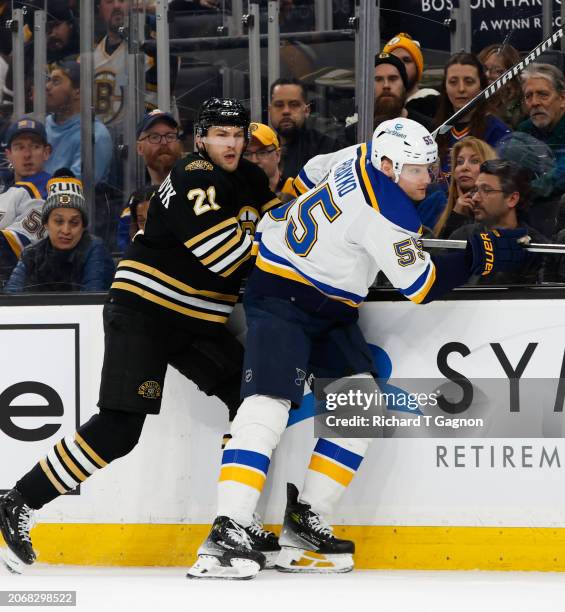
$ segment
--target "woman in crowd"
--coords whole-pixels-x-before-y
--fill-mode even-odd
[[[492,112],[514,130],[525,117],[522,107],[522,93],[519,80],[515,78],[506,83],[492,98]],[[484,68],[489,84],[496,80],[510,68],[520,61],[520,54],[513,46],[505,44],[503,45],[493,44],[486,47],[477,55]]]
[[[481,64],[475,55],[464,52],[460,52],[451,56],[445,67],[437,113],[435,119],[436,127],[440,125],[466,104],[488,85],[487,77]],[[454,124],[448,132],[437,137],[440,158],[443,172],[449,172],[449,152],[456,143],[469,135],[483,140],[493,148],[503,136],[510,132],[508,126],[492,113],[489,100],[483,100],[472,110]]]
[[[474,137],[467,137],[454,145],[450,153],[450,165],[453,170],[445,208],[434,228],[434,234],[438,237],[449,237],[454,230],[465,224],[474,222],[472,198],[469,194],[470,190],[474,188],[481,164],[486,160],[495,159],[497,155],[493,148],[483,141]]]
[[[47,232],[47,236],[34,245],[25,249],[5,288],[6,293],[31,292],[91,291],[107,291],[113,278],[114,268],[112,258],[101,240],[90,235],[86,229],[88,222],[88,214],[80,180],[59,171],[47,184],[48,195],[42,210],[42,222]]]

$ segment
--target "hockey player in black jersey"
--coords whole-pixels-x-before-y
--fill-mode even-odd
[[[249,115],[237,100],[212,98],[202,104],[197,122],[197,152],[177,162],[150,203],[145,229],[136,235],[118,266],[104,311],[105,349],[98,413],[74,433],[63,438],[0,500],[0,530],[9,549],[1,549],[7,568],[17,572],[36,560],[29,535],[34,511],[85,481],[90,475],[131,451],[138,442],[147,414],[159,414],[166,368],[170,364],[195,383],[205,394],[218,396],[228,408],[231,420],[238,409],[243,348],[224,326],[238,298],[239,288],[250,259],[254,224],[262,214],[280,202],[269,189],[267,177],[257,166],[240,158],[248,140]],[[220,548],[228,542],[230,553],[220,557],[228,575],[232,564],[266,564],[264,555],[251,549],[260,542],[265,553],[279,548],[275,536],[263,530],[257,521],[243,529],[226,517],[216,528]]]

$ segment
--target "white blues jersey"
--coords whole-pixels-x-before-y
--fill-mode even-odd
[[[301,170],[293,182],[293,188],[297,195],[301,195],[319,184],[328,174],[332,167],[341,161],[358,152],[360,145],[356,144],[330,153],[318,155],[310,159]],[[367,159],[370,159],[371,143],[367,143]]]
[[[1,243],[0,250],[8,248],[19,258],[23,249],[30,244],[34,244],[45,235],[45,230],[41,220],[41,214],[46,194],[46,182],[51,176],[47,173],[41,172],[36,175],[17,182],[0,196],[0,227]]]
[[[434,282],[436,271],[429,254],[422,250],[420,219],[412,202],[396,184],[371,164],[366,144],[362,144],[331,168],[325,179],[315,187],[289,203],[272,210],[260,221],[256,234],[257,272],[260,277],[253,280],[259,291],[275,278],[295,281],[289,288],[289,296],[296,292],[298,285],[315,289],[335,301],[354,309],[362,303],[378,272],[383,271],[393,285],[406,297],[417,303],[423,301]]]

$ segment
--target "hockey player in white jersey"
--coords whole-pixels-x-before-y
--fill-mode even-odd
[[[375,385],[372,355],[357,324],[358,311],[378,271],[382,270],[397,289],[415,304],[425,304],[464,282],[473,274],[488,274],[497,269],[509,269],[524,262],[529,255],[517,241],[525,234],[521,231],[486,232],[471,241],[466,251],[433,256],[422,250],[420,220],[406,192],[424,189],[429,182],[428,171],[437,158],[437,147],[430,133],[415,122],[402,118],[382,123],[376,130],[369,150],[365,144],[354,149],[331,168],[322,182],[293,201],[269,212],[260,222],[255,237],[257,244],[256,264],[248,280],[244,301],[248,330],[242,385],[243,402],[231,428],[232,438],[224,449],[218,488],[218,517],[227,516],[243,528],[248,527],[266,478],[271,456],[286,426],[290,409],[301,404],[306,373],[335,380],[354,376]],[[288,484],[288,502],[281,537],[277,567],[284,571],[341,572],[353,569],[354,542],[335,538],[327,519],[363,461],[369,439],[339,439],[317,441],[300,497],[296,486]],[[224,576],[229,565],[232,577],[249,578],[258,573],[260,564],[237,566],[229,552],[212,554],[204,542],[197,561],[189,571],[190,577],[211,578]],[[393,170],[392,180],[378,170],[385,161]]]

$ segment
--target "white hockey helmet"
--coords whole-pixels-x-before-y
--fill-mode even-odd
[[[374,167],[380,170],[382,157],[386,157],[391,160],[395,177],[395,183],[399,180],[404,164],[434,164],[437,160],[438,149],[434,138],[426,128],[415,121],[401,117],[382,122],[374,131],[372,139],[372,146],[371,161]]]

